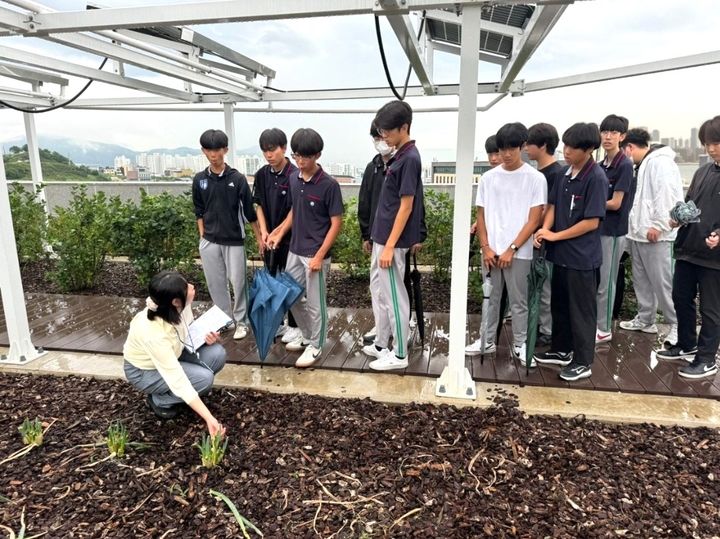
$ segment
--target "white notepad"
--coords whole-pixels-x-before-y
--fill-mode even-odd
[[[201,316],[193,321],[188,327],[189,333],[188,342],[185,343],[185,347],[192,353],[196,352],[197,348],[205,344],[205,336],[211,332],[217,332],[230,326],[233,324],[233,320],[217,306],[213,306]]]

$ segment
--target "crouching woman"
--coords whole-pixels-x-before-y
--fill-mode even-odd
[[[215,374],[224,367],[226,356],[225,348],[218,342],[219,336],[216,332],[207,333],[204,343],[192,343],[188,328],[193,319],[191,305],[195,295],[195,288],[176,272],[164,271],[152,277],[145,309],[136,315],[130,323],[129,333],[123,349],[125,376],[130,384],[147,395],[147,403],[155,415],[163,419],[170,419],[177,416],[184,402],[205,421],[210,435],[224,432],[224,428],[210,412],[200,397],[208,394],[213,384]]]

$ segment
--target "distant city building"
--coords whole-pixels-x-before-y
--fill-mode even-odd
[[[452,184],[456,183],[456,162],[436,161],[431,164],[431,183],[436,184]],[[475,161],[474,164],[473,183],[477,183],[482,175],[483,174],[492,168],[488,161]]]
[[[653,129],[651,135],[652,140],[655,141],[659,141],[660,139],[660,134],[659,130],[655,129]]]
[[[141,181],[145,181],[150,180],[153,174],[152,173],[150,169],[146,167],[140,167],[140,165],[137,169],[137,180]]]
[[[666,146],[670,146],[670,138],[661,138],[660,141],[660,143]]]
[[[694,151],[698,149],[699,148],[698,129],[699,128],[691,128],[690,133],[690,148]]]
[[[339,183],[352,183],[356,180],[354,176],[346,175],[332,175],[337,181]]]

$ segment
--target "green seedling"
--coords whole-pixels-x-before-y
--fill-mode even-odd
[[[246,527],[255,532],[261,537],[264,537],[263,533],[253,524],[242,515],[240,514],[235,505],[227,496],[220,492],[210,489],[209,492],[215,498],[224,502],[231,511],[236,520],[240,526],[245,539],[250,539],[250,536],[247,531]]]
[[[120,421],[116,421],[109,426],[106,441],[107,446],[111,456],[114,455],[118,457],[124,457],[129,438],[128,431]]]
[[[42,445],[43,439],[43,427],[41,421],[37,418],[32,421],[26,418],[18,429],[22,436],[23,443],[26,445],[31,445],[38,446]]]
[[[194,445],[199,449],[201,457],[202,465],[207,468],[212,468],[218,465],[223,459],[228,443],[228,439],[223,435],[219,433],[214,436],[204,435],[202,443]]]

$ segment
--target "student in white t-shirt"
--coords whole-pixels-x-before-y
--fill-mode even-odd
[[[547,200],[547,185],[544,175],[522,161],[522,150],[528,138],[528,130],[522,123],[505,124],[497,133],[496,140],[503,163],[484,174],[478,186],[476,203],[477,209],[477,231],[483,255],[484,266],[489,272],[493,288],[490,298],[487,322],[485,340],[485,350],[481,350],[481,339],[466,347],[466,354],[471,355],[494,352],[496,348],[495,337],[503,284],[507,287],[512,318],[513,340],[513,352],[516,357],[524,361],[527,326],[527,276],[530,270],[533,254],[531,235],[540,225],[544,206]]]

